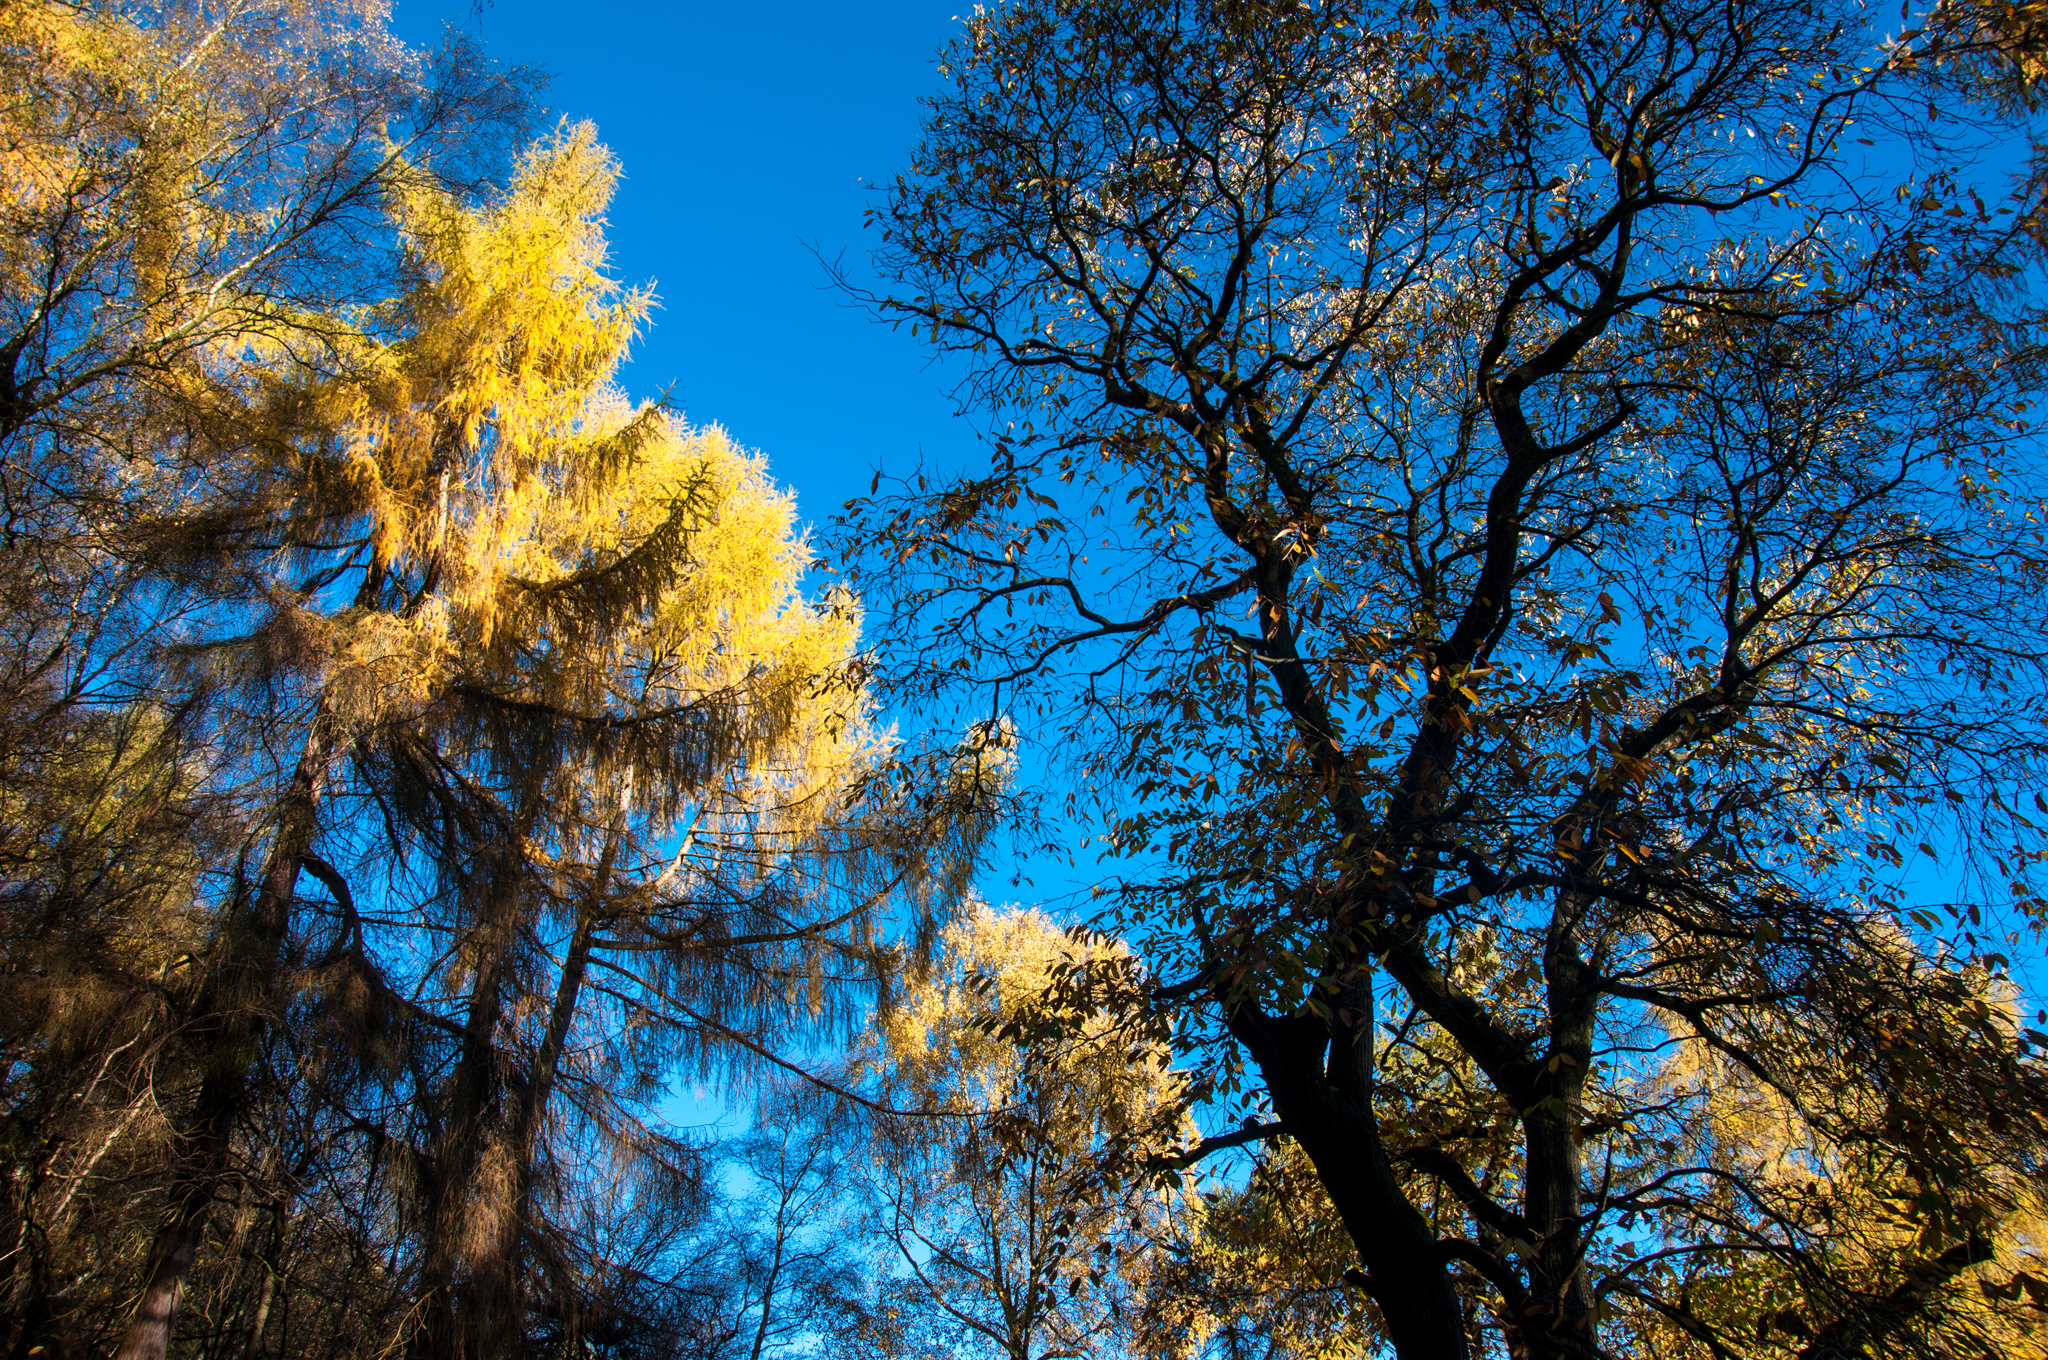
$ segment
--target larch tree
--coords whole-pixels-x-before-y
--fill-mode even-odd
[[[243,722],[286,751],[261,828],[261,867],[216,944],[215,979],[194,1001],[208,1056],[183,1144],[183,1169],[126,1343],[140,1356],[167,1344],[179,1285],[204,1237],[265,1038],[288,1008],[339,1041],[305,1071],[346,1124],[366,1122],[399,1178],[417,1354],[499,1356],[524,1345],[540,1302],[568,1345],[594,1307],[580,1283],[597,1272],[560,1225],[582,1191],[549,1167],[587,1155],[687,1162],[691,1153],[643,1117],[677,1063],[727,1068],[770,1060],[791,1037],[840,1027],[894,966],[883,915],[921,939],[963,889],[994,791],[946,772],[934,794],[872,728],[851,601],[802,595],[808,560],[789,500],[718,431],[689,431],[658,405],[631,406],[611,383],[650,301],[607,275],[601,220],[618,168],[579,126],[531,148],[500,195],[472,207],[422,175],[392,190],[409,287],[331,336],[332,371],[277,363],[278,383],[222,394],[210,497],[154,526],[164,553],[212,576],[258,570],[297,584],[223,618],[241,626],[178,649],[224,698],[247,691]],[[291,961],[323,914],[295,908],[302,872],[333,895],[334,935],[308,972]],[[383,1116],[354,1109],[353,1082]]]
[[[2033,136],[2025,63],[2005,10],[1941,4],[1890,12],[1829,0],[1484,0],[1480,3],[1024,0],[976,14],[946,54],[919,148],[873,209],[889,291],[871,301],[961,364],[963,401],[987,417],[993,458],[979,475],[919,476],[850,509],[847,543],[905,693],[972,703],[1067,757],[1076,819],[1103,829],[1105,917],[1148,965],[1149,985],[1073,982],[1172,1026],[1223,1131],[1190,1153],[1285,1136],[1300,1147],[1356,1254],[1348,1280],[1401,1360],[1475,1357],[1982,1355],[1981,1304],[2013,1327],[2038,1326],[2039,1257],[2012,1253],[2048,1148],[2048,1087],[2014,949],[2037,950],[2040,777],[2048,477],[2029,416],[2039,392],[2039,200],[2007,151]],[[1749,1101],[1770,1133],[1731,1134],[1716,1102]]]
[[[472,650],[438,704],[391,755],[390,769],[475,772],[467,787],[502,791],[488,824],[512,826],[519,841],[459,892],[430,952],[448,962],[433,991],[465,997],[448,1073],[416,1111],[437,1124],[425,1169],[425,1353],[503,1355],[526,1322],[522,1292],[553,1290],[555,1325],[575,1328],[580,1263],[550,1226],[549,1200],[575,1192],[547,1168],[592,1135],[609,1153],[688,1163],[694,1150],[654,1133],[635,1112],[657,1101],[669,1070],[749,1068],[805,1034],[844,1025],[855,995],[890,966],[879,923],[886,908],[942,909],[948,890],[930,882],[945,829],[936,816],[914,823],[864,796],[891,756],[869,725],[868,694],[855,666],[856,619],[844,600],[809,604],[797,588],[808,561],[787,499],[722,434],[671,431],[624,465],[611,495],[580,506],[565,495],[537,500],[525,547],[508,562],[516,589],[488,644]],[[447,873],[461,874],[479,850],[455,836]],[[664,582],[649,566],[666,552],[677,565]],[[416,805],[437,808],[448,796],[434,789]]]
[[[686,1232],[632,1217],[705,1218],[705,1156],[655,1112],[675,1071],[750,1078],[853,1026],[959,898],[1002,794],[997,768],[968,752],[910,752],[875,725],[852,598],[806,592],[809,550],[758,457],[614,386],[653,297],[611,278],[601,226],[619,172],[587,128],[566,126],[514,158],[532,87],[456,47],[425,57],[390,39],[379,4],[108,5],[31,1],[0,12],[0,303],[0,608],[0,857],[9,1345],[14,1352],[243,1353],[391,1349],[490,1356],[689,1335],[702,1311],[664,1271]]]
[[[381,7],[345,3],[121,6],[24,1],[0,16],[0,487],[4,524],[0,872],[6,884],[7,1306],[12,1344],[25,1353],[118,1325],[131,1186],[161,1166],[166,1139],[153,1079],[189,1058],[189,994],[215,920],[207,907],[246,830],[222,770],[242,748],[209,723],[206,686],[164,661],[196,616],[265,594],[263,573],[192,571],[190,560],[161,552],[161,526],[229,488],[208,481],[221,391],[264,387],[283,349],[317,365],[336,311],[382,291],[396,242],[381,231],[390,190],[425,157],[466,182],[486,173],[525,118],[529,82],[470,59],[426,60],[388,38]]]
[[[609,192],[607,160],[580,128],[531,150],[498,202],[467,211],[423,178],[391,186],[414,286],[364,319],[389,331],[328,329],[322,365],[302,367],[281,336],[258,348],[277,356],[259,383],[216,382],[192,427],[208,472],[189,501],[144,518],[159,557],[210,581],[248,579],[176,646],[201,690],[217,691],[228,718],[264,730],[267,746],[284,753],[268,776],[257,759],[251,788],[271,787],[251,819],[261,858],[222,915],[204,979],[191,1000],[200,1078],[179,1135],[179,1167],[121,1355],[153,1360],[168,1348],[178,1298],[207,1230],[217,1187],[227,1174],[265,1033],[285,1001],[298,880],[309,867],[346,902],[352,895],[315,847],[333,814],[342,757],[412,728],[453,681],[459,655],[490,640],[524,503],[567,446],[587,453],[582,469],[595,479],[620,468],[655,416],[589,440],[581,425],[586,405],[609,378],[649,302],[604,277],[591,218]]]
[[[952,789],[933,801],[903,798],[904,762],[873,727],[850,600],[806,600],[799,581],[810,565],[789,498],[718,431],[685,431],[657,410],[591,405],[579,433],[505,516],[517,541],[488,555],[503,581],[488,628],[460,648],[437,697],[378,760],[399,803],[425,813],[414,829],[456,908],[428,953],[446,962],[434,990],[464,998],[445,1080],[426,1080],[417,1112],[433,1123],[422,1168],[422,1353],[500,1355],[521,1343],[535,1296],[546,1297],[553,1327],[573,1336],[589,1303],[575,1297],[585,1265],[550,1224],[576,1191],[547,1167],[593,1136],[600,1154],[688,1163],[693,1150],[651,1130],[642,1114],[676,1066],[730,1072],[776,1063],[779,1049],[842,1029],[894,966],[882,919],[923,932],[962,890],[987,813],[985,791]],[[613,181],[607,170],[593,199],[561,202],[590,225]],[[478,840],[461,822],[509,830]],[[578,181],[558,165],[541,182]],[[507,313],[530,329],[529,304]]]
[[[1,603],[0,881],[4,881],[8,1338],[13,1349],[163,1356],[183,1333],[253,1356],[273,1344],[489,1355],[631,1334],[644,1307],[688,1320],[650,1273],[673,1234],[615,1232],[630,1205],[702,1207],[703,1156],[652,1114],[673,1071],[751,1072],[848,1026],[961,894],[1001,789],[897,746],[873,724],[852,599],[804,592],[810,554],[758,457],[616,390],[613,377],[652,300],[609,276],[601,221],[618,169],[586,128],[567,127],[513,159],[532,85],[458,49],[423,57],[388,38],[380,5],[22,3],[1,13],[5,334],[0,336]]]
[[[579,1199],[546,1166],[577,1151],[679,1162],[690,1152],[636,1118],[678,1060],[750,1060],[811,1021],[844,1024],[848,986],[873,985],[891,961],[878,936],[881,910],[910,903],[914,920],[957,896],[983,812],[972,797],[904,803],[898,761],[870,728],[850,602],[805,600],[797,584],[808,563],[788,500],[718,432],[690,432],[657,405],[630,406],[610,384],[650,301],[609,279],[600,224],[618,169],[580,126],[534,146],[499,196],[472,208],[421,176],[394,191],[410,286],[332,340],[341,363],[223,399],[213,476],[233,489],[157,526],[163,548],[221,574],[245,555],[299,585],[227,618],[255,624],[184,646],[193,669],[258,701],[245,719],[289,752],[263,816],[260,869],[216,944],[215,978],[193,1004],[207,1042],[178,1179],[126,1346],[137,1356],[160,1353],[244,1118],[264,1037],[292,1006],[340,1042],[312,1065],[347,1124],[352,1080],[390,1117],[368,1127],[398,1140],[416,1353],[498,1355],[523,1346],[536,1296],[571,1341],[590,1307],[577,1282],[591,1275],[546,1207]],[[336,934],[310,974],[292,965],[293,945],[320,917],[295,911],[298,879],[308,871],[333,895]],[[390,877],[394,854],[416,866],[412,881]]]

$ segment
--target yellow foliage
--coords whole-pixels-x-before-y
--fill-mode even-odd
[[[2048,1356],[2048,1318],[2034,1300],[2048,1301],[2048,1256],[2044,1256],[2040,1190],[1995,1167],[1970,1186],[1931,1183],[1915,1164],[1860,1141],[1843,1143],[1828,1136],[1826,1112],[1800,1108],[1781,1091],[1709,1045],[1676,1017],[1666,1017],[1666,1056],[1638,1095],[1687,1114],[1677,1127],[1679,1146],[1662,1150],[1663,1159],[1714,1170],[1726,1186],[1747,1185],[1748,1196],[1713,1195],[1731,1251],[1698,1253],[1684,1281],[1693,1315],[1727,1331],[1758,1336],[1758,1355],[1797,1355],[1815,1331],[1846,1310],[1845,1288],[1878,1300],[1910,1290],[1930,1336],[1956,1354],[1977,1354],[1986,1344],[2013,1358]],[[1827,1260],[1828,1274],[1742,1257],[1743,1223],[1753,1218],[1798,1235]],[[1679,1355],[1693,1354],[1697,1341],[1653,1316],[1623,1310],[1622,1325]],[[1980,971],[1960,1004],[1982,1003],[2009,1038],[2015,1027],[2009,986],[2001,994]],[[1908,969],[1918,961],[1912,943],[1895,931],[1888,941],[1891,960]],[[1884,1110],[1859,1106],[1854,1113],[1862,1125],[1884,1122]],[[1943,1258],[1968,1249],[1971,1263],[1958,1268],[1941,1265]],[[1859,1091],[1844,1071],[1835,1080],[1842,1099]],[[1808,1059],[1823,1071],[1837,1062],[1830,1054],[1812,1053]]]
[[[1363,1360],[1378,1353],[1383,1340],[1363,1292],[1343,1278],[1357,1254],[1306,1155],[1293,1140],[1280,1140],[1267,1150],[1244,1183],[1186,1197],[1175,1214],[1158,1278],[1152,1282],[1144,1320],[1145,1354],[1191,1360],[1214,1347],[1219,1336],[1257,1338],[1257,1350],[1272,1360]],[[1242,1349],[1225,1347],[1221,1353],[1238,1355]]]
[[[1060,974],[1129,959],[1123,943],[1101,937],[1068,935],[1036,909],[1000,910],[979,903],[942,933],[944,965],[908,987],[900,1001],[877,1014],[876,1031],[905,1099],[923,1109],[944,1108],[961,1113],[1001,1110],[1018,1102],[1027,1059],[1050,1063],[1036,1107],[1048,1141],[1075,1155],[1091,1149],[1107,1134],[1135,1133],[1134,1151],[1167,1154],[1182,1146],[1192,1128],[1180,1116],[1180,1080],[1162,1047],[1146,1043],[1134,1055],[1117,1016],[1106,1011],[1078,1014],[1059,1036],[1025,1048],[1001,1033],[1003,1024],[1038,1006]]]
[[[879,1116],[867,1150],[877,1233],[903,1256],[912,1315],[977,1319],[970,1329],[1000,1340],[1006,1354],[1120,1355],[1137,1326],[1154,1259],[1148,1247],[1175,1197],[1150,1174],[1153,1164],[1193,1138],[1180,1083],[1163,1043],[1129,1031],[1087,996],[1089,975],[1129,964],[1129,952],[1116,940],[1062,932],[1041,912],[976,906],[944,931],[941,965],[913,982],[898,1003],[879,1011],[862,1059],[894,1106],[916,1114]]]

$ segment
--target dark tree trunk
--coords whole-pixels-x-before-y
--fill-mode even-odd
[[[1390,1162],[1372,1106],[1373,1004],[1369,983],[1362,970],[1345,985],[1329,1022],[1309,1017],[1272,1018],[1240,1006],[1231,1018],[1232,1031],[1258,1064],[1277,1115],[1308,1156],[1355,1245],[1364,1271],[1363,1287],[1379,1308],[1386,1334],[1400,1360],[1469,1360],[1470,1350],[1463,1306],[1449,1269],[1449,1260],[1424,1217],[1408,1200]]]
[[[223,932],[214,970],[198,1001],[201,1084],[194,1111],[184,1128],[169,1203],[149,1257],[139,1297],[115,1360],[162,1360],[169,1348],[181,1294],[202,1246],[215,1196],[231,1165],[233,1132],[252,1097],[251,1073],[271,1017],[296,886],[316,828],[318,807],[335,746],[335,724],[324,708],[316,716],[279,812],[273,845],[254,900]]]
[[[411,1352],[422,1360],[448,1360],[462,1353],[457,1275],[478,1165],[482,1159],[490,1097],[497,1084],[495,1032],[501,1014],[504,974],[511,943],[511,930],[494,928],[477,965],[455,1071],[449,1090],[446,1118],[437,1137],[427,1201],[420,1275],[420,1321]]]
[[[1577,925],[1589,903],[1579,894],[1566,892],[1554,906],[1544,954],[1550,1048],[1534,1078],[1535,1090],[1524,1118],[1524,1199],[1522,1211],[1537,1246],[1530,1265],[1531,1297],[1521,1324],[1531,1355],[1579,1356],[1597,1352],[1597,1322],[1591,1285],[1584,1263],[1582,1136],[1583,1092],[1592,1059],[1597,997],[1589,968],[1577,950]]]
[[[479,913],[472,927],[476,933],[475,970],[461,1040],[429,1171],[419,1282],[419,1322],[409,1349],[416,1360],[501,1360],[510,1353],[473,1348],[479,1332],[500,1336],[504,1329],[478,1311],[490,1306],[489,1260],[465,1249],[469,1223],[477,1208],[478,1173],[491,1132],[493,1098],[502,1091],[497,1030],[503,1011],[507,971],[524,922],[525,843],[540,810],[541,790],[532,786],[521,791],[518,809],[482,881]]]
[[[29,1360],[32,1356],[45,1360],[67,1360],[72,1353],[50,1291],[46,1269],[38,1259],[32,1280],[33,1292],[29,1294],[19,1317],[19,1328],[9,1360]]]
[[[564,958],[544,1035],[513,1117],[510,1140],[516,1187],[509,1201],[500,1205],[487,1258],[476,1262],[467,1321],[468,1354],[479,1357],[513,1355],[525,1315],[525,1270],[520,1245],[522,1229],[530,1221],[535,1162],[541,1128],[574,1021],[594,942],[602,904],[609,889],[623,828],[616,822],[596,871],[590,892],[582,903]]]

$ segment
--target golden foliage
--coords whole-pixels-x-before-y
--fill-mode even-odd
[[[1150,1169],[1192,1137],[1179,1077],[1161,1044],[1132,1035],[1108,1009],[1062,1004],[1055,1018],[1043,1010],[1064,979],[1128,961],[1128,950],[1113,940],[1060,931],[1042,912],[978,907],[945,928],[939,966],[912,982],[899,1002],[879,1012],[859,1063],[897,1113],[874,1116],[865,1181],[879,1242],[900,1256],[903,1272],[893,1293],[928,1345],[943,1347],[945,1335],[1010,1356],[1119,1354],[1135,1337],[1153,1259],[1148,1245],[1174,1200]]]

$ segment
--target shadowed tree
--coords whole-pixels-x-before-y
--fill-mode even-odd
[[[921,144],[875,209],[880,263],[900,288],[872,302],[964,365],[963,399],[991,421],[986,474],[914,481],[850,510],[849,544],[904,692],[995,707],[1069,758],[1074,816],[1103,830],[1110,918],[1150,966],[1150,983],[1089,982],[1174,1025],[1236,1145],[1284,1132],[1306,1157],[1356,1253],[1354,1284],[1402,1360],[1470,1356],[1979,1354],[1984,1341],[1954,1297],[2033,1287],[1999,1246],[2042,1170],[2045,1074],[2002,973],[2041,915],[2030,799],[2042,772],[2043,468],[2028,417],[2037,393],[2035,197],[1993,153],[2034,128],[1980,9],[1910,9],[1902,24],[1852,5],[1517,0],[1436,6],[1207,0],[1105,7],[1037,0],[980,13],[947,53]],[[1714,1102],[1742,1090],[1774,1113],[1769,1145],[1715,1134]]]
[[[245,1115],[263,1036],[285,1003],[297,881],[310,866],[350,912],[353,895],[314,845],[333,817],[343,754],[404,736],[456,682],[461,656],[493,638],[523,505],[549,493],[576,497],[619,467],[661,424],[654,412],[607,431],[584,430],[585,407],[605,385],[648,302],[600,275],[584,217],[609,191],[608,163],[581,128],[531,150],[499,203],[470,213],[421,176],[393,188],[414,285],[375,315],[396,337],[332,326],[325,336],[334,367],[305,370],[278,344],[272,381],[214,387],[196,430],[210,460],[208,497],[148,520],[157,553],[215,578],[264,571],[216,614],[215,628],[176,648],[194,678],[263,727],[270,749],[297,750],[277,768],[268,806],[252,816],[266,841],[252,882],[224,910],[205,979],[192,1002],[200,1079],[180,1135],[179,1167],[122,1355],[160,1356]],[[509,824],[467,823],[487,876],[500,883],[537,808],[530,799]],[[567,448],[585,454],[567,486],[546,476]]]
[[[9,1310],[19,1351],[54,1350],[115,1324],[136,1193],[174,1146],[154,1081],[192,1062],[192,998],[209,990],[196,968],[249,829],[234,787],[251,773],[249,726],[215,724],[206,681],[164,668],[166,645],[191,640],[195,621],[268,598],[282,544],[226,544],[205,563],[164,543],[165,522],[239,498],[249,459],[218,458],[221,447],[304,429],[283,409],[261,430],[224,431],[220,412],[279,385],[280,359],[332,371],[336,312],[382,295],[397,242],[383,226],[390,191],[428,156],[461,181],[487,173],[526,114],[527,82],[466,58],[439,65],[390,41],[374,6],[303,4],[101,6],[27,2],[0,13],[0,236],[0,495],[4,524],[0,869],[8,906]]]
[[[334,436],[270,515],[324,515],[334,554],[317,575],[330,585],[252,634],[203,649],[215,666],[251,656],[274,683],[278,632],[310,633],[328,647],[296,657],[307,755],[268,853],[294,857],[336,892],[343,920],[317,980],[335,1037],[385,1084],[371,1128],[401,1143],[419,1320],[407,1343],[421,1354],[499,1356],[525,1348],[533,1292],[549,1298],[551,1330],[575,1338],[583,1279],[598,1273],[561,1212],[588,1204],[574,1164],[591,1155],[687,1164],[695,1155],[647,1117],[671,1069],[754,1066],[787,1041],[840,1028],[897,962],[884,944],[884,912],[916,950],[964,886],[995,792],[942,770],[936,788],[871,729],[852,601],[800,592],[808,559],[789,500],[717,430],[689,431],[658,405],[629,406],[610,383],[649,301],[608,279],[601,221],[619,172],[582,126],[530,149],[502,196],[472,209],[423,179],[399,199],[413,286],[381,311],[392,339],[366,331],[344,377],[308,389]],[[312,849],[314,835],[383,899],[367,931],[343,875]],[[278,980],[279,925],[255,955]]]

